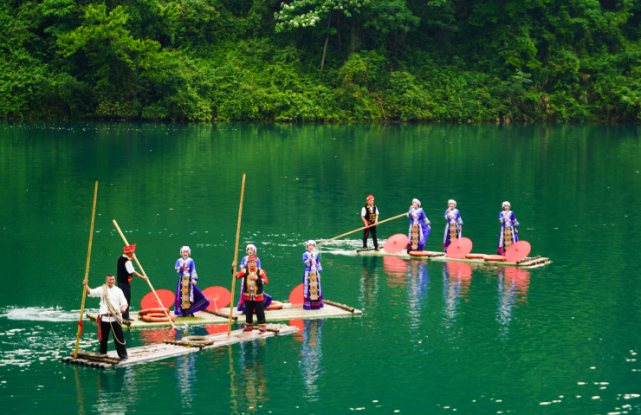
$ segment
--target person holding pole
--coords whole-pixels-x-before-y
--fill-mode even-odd
[[[107,274],[104,285],[94,289],[90,289],[85,279],[83,282],[87,294],[91,297],[100,297],[100,307],[97,320],[98,326],[98,338],[100,342],[99,354],[106,355],[109,335],[112,330],[117,353],[121,360],[128,359],[122,327],[122,316],[128,309],[128,303],[123,292],[120,288],[115,286],[115,279],[113,274]]]
[[[142,275],[135,271],[131,260],[133,259],[135,250],[136,244],[123,247],[124,256],[119,257],[117,264],[117,276],[118,286],[122,291],[126,299],[128,305],[131,303],[131,288],[130,284],[132,280],[132,275],[147,281],[148,277]],[[129,315],[129,308],[123,314],[122,319],[128,321],[133,321]]]
[[[269,283],[264,270],[257,268],[257,257],[253,255],[247,259],[247,268],[244,268],[235,275],[237,279],[242,279],[242,295],[245,306],[246,320],[245,327],[245,331],[249,332],[253,331],[253,314],[256,313],[257,317],[258,328],[260,332],[266,332],[266,323],[264,307],[263,286]],[[232,275],[235,272],[237,264],[235,260],[232,264]]]
[[[247,267],[247,262],[249,258],[256,255],[257,251],[257,247],[253,244],[248,244],[246,248],[246,252],[248,255],[243,257],[241,261],[240,268],[242,269]],[[263,293],[264,301],[264,309],[270,306],[273,300],[271,296],[265,292]],[[244,312],[246,311],[242,293],[241,293],[237,307],[237,311]],[[261,264],[260,258],[256,256],[257,260],[257,268],[262,269]]]
[[[363,240],[363,249],[367,249],[367,240],[370,233],[372,237],[375,251],[378,250],[377,231],[376,225],[378,224],[379,210],[374,204],[374,195],[368,195],[366,199],[366,206],[363,207],[361,211],[361,218],[365,226]]]

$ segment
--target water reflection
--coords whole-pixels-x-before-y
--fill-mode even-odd
[[[443,293],[445,306],[444,311],[447,317],[453,321],[456,317],[458,312],[459,300],[461,297],[465,297],[468,293],[472,275],[472,269],[470,264],[459,262],[448,262],[444,264],[443,273],[444,278]]]
[[[530,272],[525,269],[514,267],[499,267],[498,272],[498,297],[497,320],[507,331],[507,329],[512,319],[512,312],[513,308],[518,307],[518,303],[527,303],[527,296],[530,280]]]
[[[375,307],[379,289],[378,286],[378,276],[377,263],[379,259],[378,257],[367,258],[365,255],[363,258],[363,268],[360,289],[360,302],[365,310],[369,307]]]
[[[318,386],[316,383],[322,373],[322,350],[321,346],[323,319],[317,320],[304,320],[304,327],[302,335],[303,339],[303,343],[301,351],[301,359],[299,366],[305,387],[304,397],[310,402],[314,402],[319,400]]]
[[[263,360],[264,362],[266,339],[262,339],[240,343],[241,352],[239,360],[240,372],[239,378],[237,383],[238,387],[231,390],[235,395],[233,401],[233,408],[244,408],[241,412],[247,410],[251,412],[255,412],[269,399],[267,396],[267,383],[264,373]]]
[[[406,269],[409,287],[408,292],[409,316],[412,326],[416,326],[420,324],[421,311],[423,307],[427,302],[427,298],[429,278],[428,265],[423,261],[418,261],[414,260],[408,262]]]
[[[175,373],[177,380],[177,389],[179,390],[182,400],[183,408],[191,408],[194,396],[193,389],[193,385],[196,380],[196,353],[190,353],[185,355],[179,356],[176,358]]]
[[[98,393],[97,400],[94,406],[94,411],[101,413],[118,414],[123,414],[129,412],[128,408],[132,407],[135,401],[134,389],[135,379],[135,371],[130,367],[125,367],[127,368],[98,372],[97,389]]]

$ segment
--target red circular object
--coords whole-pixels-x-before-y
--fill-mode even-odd
[[[203,290],[202,293],[210,302],[210,305],[206,309],[212,311],[217,311],[226,307],[230,304],[231,299],[231,295],[230,291],[223,287],[217,286],[213,286],[215,287],[210,287]]]
[[[290,303],[294,306],[298,306],[303,305],[304,301],[304,284],[301,283],[301,284],[294,288],[291,292],[289,298]]]
[[[464,259],[472,250],[473,245],[471,239],[464,237],[455,239],[449,246],[447,250],[447,257],[454,259]]]
[[[486,255],[484,254],[473,254],[471,253],[465,256],[467,257],[465,258],[470,259],[484,259]]]
[[[424,251],[410,251],[410,256],[421,257],[428,257],[434,255],[430,252]]]
[[[409,240],[407,236],[403,234],[396,234],[387,239],[383,248],[386,253],[393,254],[399,253],[407,247]]]
[[[169,309],[174,303],[175,295],[172,291],[164,289],[160,289],[155,291],[156,292],[164,308]],[[158,302],[153,292],[151,292],[146,295],[142,299],[140,304],[142,309],[159,308]]]
[[[504,256],[500,255],[485,255],[484,258],[485,261],[495,261],[502,262],[506,260]]]
[[[520,241],[513,244],[507,249],[505,257],[508,262],[518,262],[522,260],[528,256],[531,251],[531,245],[526,241]]]
[[[265,309],[268,310],[273,310],[282,309],[283,307],[283,303],[278,301],[272,301],[272,303]]]
[[[174,317],[170,315],[168,320],[166,315],[163,313],[151,313],[141,316],[142,320],[149,322],[168,322],[171,318],[171,321],[174,321]]]

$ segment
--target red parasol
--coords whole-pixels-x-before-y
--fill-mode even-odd
[[[227,325],[207,325],[209,326],[205,326],[205,328],[210,335],[227,332]],[[217,288],[215,287],[210,287],[213,288]]]
[[[513,244],[507,249],[505,257],[508,262],[518,262],[522,260],[528,256],[531,250],[531,245],[526,241],[520,241]]]
[[[458,238],[452,241],[447,250],[447,257],[454,259],[464,259],[472,250],[473,245],[471,239],[464,237],[462,238]]]
[[[231,295],[230,291],[223,287],[218,286],[214,286],[206,289],[202,291],[203,295],[210,301],[210,305],[206,309],[212,311],[217,311],[226,307],[230,303],[231,299]]]
[[[156,290],[156,292],[164,308],[169,309],[174,303],[175,295],[172,291],[164,289]],[[144,296],[140,304],[143,310],[151,308],[159,308],[158,302],[153,292],[151,292]]]
[[[403,234],[396,234],[387,239],[385,243],[384,248],[385,252],[392,254],[400,253],[404,249],[407,247],[409,240],[407,236]]]
[[[289,325],[297,327],[299,329],[294,335],[298,337],[294,337],[295,340],[303,342],[304,338],[299,336],[301,336],[304,329],[304,321],[301,319],[293,319],[289,321]]]
[[[304,301],[304,286],[301,282],[301,284],[294,288],[290,294],[289,299],[290,303],[294,306],[298,306],[303,305]]]

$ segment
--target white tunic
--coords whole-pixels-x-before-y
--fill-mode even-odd
[[[109,299],[112,305],[121,313],[121,307],[128,304],[124,295],[121,289],[114,285],[114,286],[108,289],[108,293]],[[89,297],[101,297],[100,304],[99,314],[102,315],[110,314],[108,307],[104,300],[103,295],[103,286],[90,290]],[[114,317],[101,317],[102,321],[107,322],[112,322],[116,321]]]

